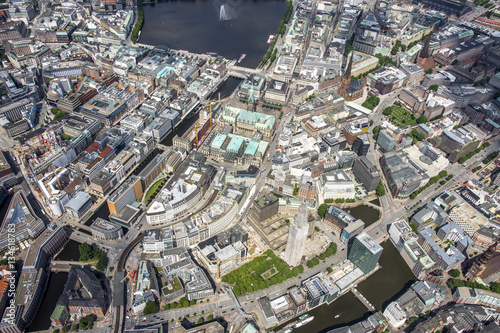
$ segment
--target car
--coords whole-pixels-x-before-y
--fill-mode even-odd
[[[142,322],[145,322],[147,320],[143,319]]]
[[[227,312],[225,311],[221,312],[224,314]]]

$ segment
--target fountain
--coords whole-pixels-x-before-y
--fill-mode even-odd
[[[229,19],[227,14],[226,11],[226,5],[224,4],[222,4],[220,8],[219,20],[222,21],[227,20]]]

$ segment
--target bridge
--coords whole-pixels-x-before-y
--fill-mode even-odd
[[[86,266],[90,266],[94,269],[96,268],[92,265],[88,263],[84,263],[72,261],[67,261],[53,260],[51,263],[51,271],[56,272],[69,272],[71,268],[71,266],[78,266],[82,267]]]
[[[359,299],[368,309],[369,310],[373,312],[376,312],[376,310],[374,306],[355,288],[350,289],[355,296],[355,297]]]
[[[242,79],[246,79],[251,74],[259,74],[264,75],[264,70],[262,69],[255,69],[247,68],[235,65],[229,65],[228,68],[228,74],[230,77],[234,77]]]

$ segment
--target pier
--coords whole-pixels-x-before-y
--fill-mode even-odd
[[[368,309],[369,310],[373,312],[376,312],[376,310],[374,306],[355,288],[352,288],[351,290],[352,292]]]

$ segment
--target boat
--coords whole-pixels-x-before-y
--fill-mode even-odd
[[[238,62],[239,64],[246,56],[246,54],[242,54],[239,59]]]
[[[310,322],[314,319],[314,316],[310,316],[312,317],[309,317],[301,321],[295,325],[294,324],[294,328],[298,328],[301,327],[306,324]]]
[[[271,44],[273,41],[275,36],[274,35],[270,35],[267,41],[268,44]]]
[[[302,314],[304,315],[299,316],[299,320],[302,320],[308,317],[309,316],[306,312],[306,314]]]
[[[285,330],[284,329],[283,333],[290,333],[294,330],[291,328],[289,328]]]
[[[334,317],[335,319],[340,317],[340,315],[338,314]]]

